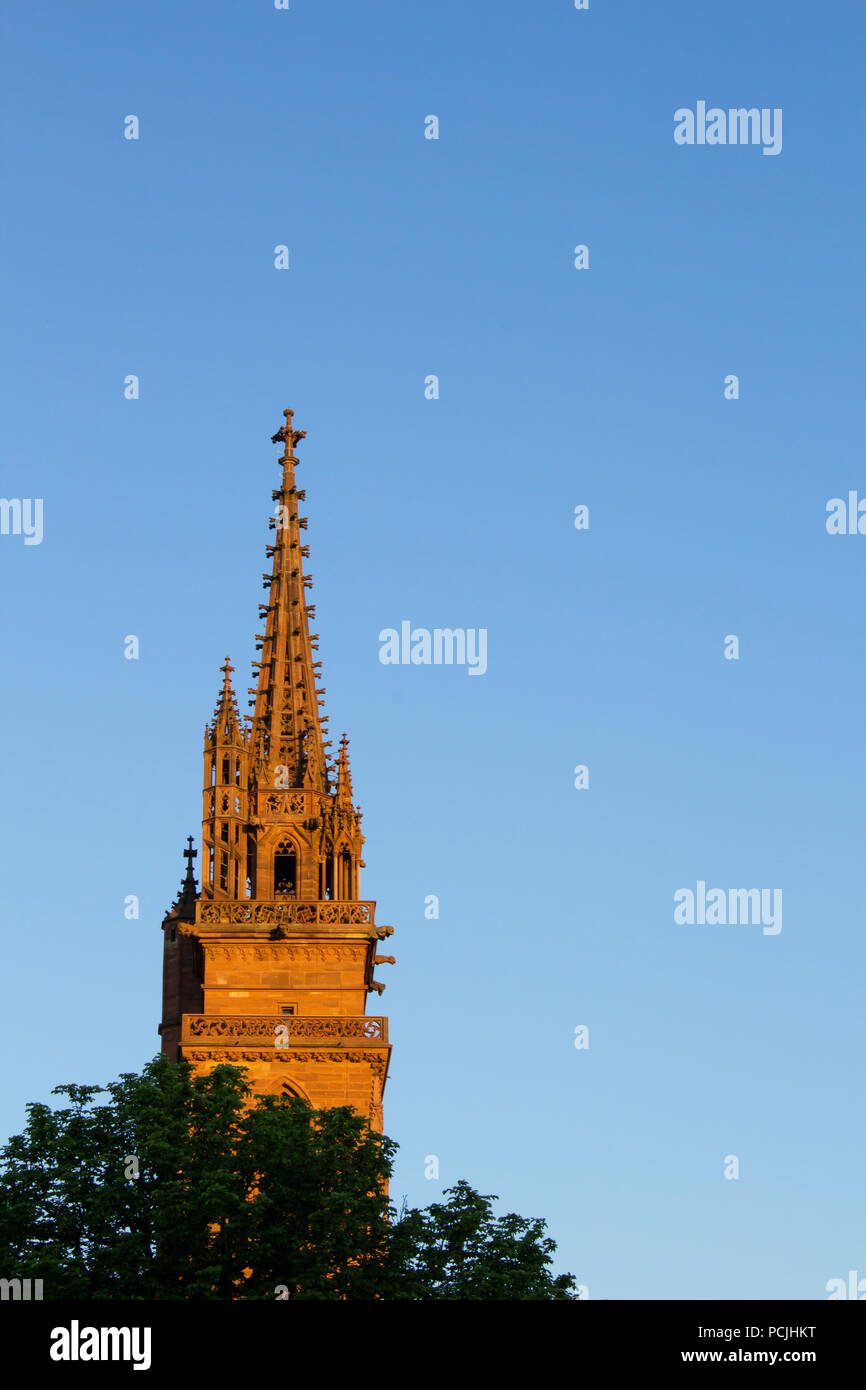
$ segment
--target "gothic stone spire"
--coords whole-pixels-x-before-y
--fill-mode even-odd
[[[304,573],[303,560],[309,556],[309,547],[301,542],[301,530],[307,528],[307,518],[299,515],[298,506],[305,498],[305,492],[296,488],[294,447],[306,434],[293,428],[291,410],[285,410],[286,424],[271,439],[283,443],[281,486],[271,494],[277,506],[268,523],[275,533],[274,543],[266,548],[272,562],[271,571],[262,578],[269,595],[267,605],[259,605],[265,629],[256,639],[262,658],[254,664],[258,683],[250,691],[254,708],[252,738],[259,778],[271,785],[310,787],[326,795],[330,787],[323,726],[328,720],[318,712],[325,692],[316,683],[321,663],[313,659],[318,637],[309,631],[309,619],[316,611],[307,602],[306,592],[313,580]]]
[[[360,811],[352,805],[352,786],[345,735],[332,781],[324,728],[328,717],[319,712],[325,692],[317,683],[321,663],[314,659],[318,638],[308,625],[314,610],[305,595],[312,579],[303,571],[309,548],[300,541],[308,520],[297,511],[306,494],[295,486],[296,445],[306,434],[293,428],[293,411],[285,410],[285,424],[271,439],[283,445],[280,487],[271,493],[276,506],[269,523],[275,537],[267,549],[272,569],[262,577],[269,602],[260,606],[263,630],[257,634],[257,684],[249,690],[253,712],[249,730],[239,724],[227,657],[223,670],[224,680],[213,722],[206,731],[203,830],[203,898],[261,899],[282,895],[307,901],[332,899],[357,900],[363,840]]]

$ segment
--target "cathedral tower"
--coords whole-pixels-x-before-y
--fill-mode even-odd
[[[254,686],[249,691],[252,716],[240,718],[227,657],[214,717],[205,728],[201,892],[197,894],[190,839],[182,891],[164,921],[162,1049],[172,1060],[182,1056],[203,1072],[223,1061],[245,1066],[256,1093],[301,1094],[316,1107],[350,1104],[381,1131],[382,1099],[390,1055],[386,1018],[366,1014],[367,994],[385,989],[373,978],[374,966],[394,958],[376,955],[376,945],[394,929],[375,925],[375,903],[359,899],[359,870],[364,867],[360,809],[354,805],[347,739],[342,737],[336,760],[330,758],[317,659],[318,637],[308,628],[315,611],[306,599],[311,580],[302,566],[310,551],[300,538],[308,523],[298,509],[306,494],[295,486],[296,446],[306,433],[293,429],[293,411],[284,411],[286,423],[271,440],[283,445],[280,486],[273,491],[271,569],[262,578],[268,602],[261,604]]]

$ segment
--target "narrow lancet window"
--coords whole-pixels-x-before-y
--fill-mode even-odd
[[[282,896],[295,897],[297,893],[297,855],[295,847],[291,841],[282,841],[277,847],[274,857],[274,888],[275,896]]]

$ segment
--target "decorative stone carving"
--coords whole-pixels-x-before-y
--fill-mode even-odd
[[[232,1049],[230,1059],[232,1063],[264,1064],[278,1062],[296,1065],[308,1063],[325,1063],[329,1064],[360,1063],[368,1065],[379,1075],[384,1075],[385,1061],[378,1053],[343,1050],[335,1051],[272,1049]],[[191,1049],[191,1060],[195,1062],[209,1061],[214,1063],[227,1062],[228,1058],[225,1049],[196,1048]]]
[[[306,799],[303,792],[269,792],[266,797],[262,798],[259,809],[262,814],[269,815],[302,815],[306,808]]]
[[[200,901],[197,906],[197,922],[206,925],[367,925],[373,922],[374,906],[372,902],[349,901],[341,902],[328,901],[302,902],[284,898],[270,901],[238,900]]]
[[[363,942],[356,945],[349,943],[298,945],[288,943],[284,945],[218,946],[205,943],[204,948],[207,958],[213,961],[233,962],[288,963],[288,962],[323,963],[349,962],[363,960],[368,948]]]
[[[276,1044],[277,1028],[286,1027],[290,1039],[313,1038],[351,1038],[385,1040],[384,1018],[375,1016],[259,1016],[187,1015],[184,1037],[191,1041],[224,1039],[227,1043],[268,1038]]]

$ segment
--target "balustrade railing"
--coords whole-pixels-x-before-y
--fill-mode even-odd
[[[191,1044],[220,1043],[225,1045],[270,1042],[276,1047],[284,1047],[294,1042],[317,1040],[332,1042],[387,1042],[387,1018],[378,1016],[292,1016],[286,1015],[236,1016],[188,1014],[183,1016],[181,1043]]]
[[[200,900],[196,906],[196,923],[202,925],[274,925],[289,926],[300,925],[319,926],[374,925],[375,901],[335,901],[307,902],[285,897],[270,901],[256,900]]]

